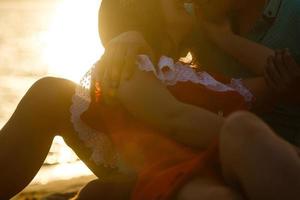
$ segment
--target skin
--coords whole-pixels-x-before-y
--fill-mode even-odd
[[[111,183],[119,183],[124,192],[128,192],[125,188],[132,184],[132,180],[128,177],[113,173],[96,165],[89,160],[90,152],[78,138],[72,127],[70,120],[69,108],[71,104],[71,98],[74,93],[75,84],[67,80],[52,78],[46,78],[37,82],[28,92],[22,100],[12,117],[1,131],[0,144],[0,157],[2,165],[0,170],[1,180],[1,187],[0,198],[8,199],[26,186],[38,171],[49,150],[51,143],[56,132],[60,132],[67,143],[92,170],[95,174]],[[252,199],[264,199],[265,195],[278,195],[275,191],[279,191],[280,195],[298,195],[299,160],[297,152],[287,143],[280,139],[258,119],[252,115],[246,114],[242,114],[228,118],[222,130],[220,122],[221,135],[220,142],[223,170],[227,183],[236,187],[237,184],[246,188],[247,195],[253,195],[264,194],[261,198],[256,196]],[[217,196],[221,195],[230,199],[241,196],[226,184],[217,182],[208,178],[196,177],[178,192],[181,199],[192,199],[203,195],[207,195],[206,190],[201,190],[202,186],[208,188]],[[261,179],[250,178],[261,171],[261,165],[267,165],[263,168],[268,169],[266,182],[282,183],[293,182],[287,188],[282,185],[273,185],[260,183],[265,187],[256,186]],[[130,83],[122,89],[129,94],[123,98],[129,99],[132,94],[139,95],[141,90],[131,87]],[[155,80],[147,80],[140,78],[139,83],[142,89],[150,84],[161,84]],[[262,187],[266,191],[273,191],[269,194],[258,193]],[[166,105],[159,104],[154,107],[163,109]],[[173,102],[169,100],[163,99],[162,104]],[[287,169],[289,173],[278,176]],[[174,110],[170,110],[170,113],[174,118]],[[273,168],[274,165],[282,165],[282,167]],[[239,152],[238,156],[234,156],[233,152]],[[185,192],[192,189],[195,193]],[[177,126],[177,120],[171,120]],[[153,95],[163,95],[159,92]],[[165,118],[167,112],[162,112]],[[131,83],[136,86],[136,81]],[[118,184],[113,186],[118,189]],[[203,112],[199,111],[200,117]],[[170,122],[166,127],[170,127]],[[212,122],[216,126],[215,121]],[[257,177],[261,177],[258,173]]]
[[[96,175],[112,182],[122,180],[126,183],[130,182],[131,178],[113,172],[98,166],[89,160],[90,152],[78,138],[70,121],[70,116],[69,109],[71,105],[71,98],[74,93],[76,84],[66,80],[53,78],[46,78],[37,82],[27,93],[22,100],[11,118],[0,132],[0,159],[1,163],[6,163],[0,166],[1,186],[0,195],[1,199],[8,199],[24,188],[33,178],[41,166],[49,150],[52,141],[57,132],[61,133],[67,143],[88,166]],[[118,96],[124,105],[139,118],[146,120],[166,131],[177,130],[177,134],[174,138],[198,147],[203,149],[219,132],[223,123],[223,119],[203,109],[192,106],[179,102],[174,98],[170,94],[162,84],[152,77],[141,72],[136,74],[133,79],[123,84],[118,91]],[[149,96],[155,96],[156,104],[149,103]],[[203,133],[207,129],[209,134],[201,138],[199,132]],[[149,111],[141,110],[146,103],[149,107]],[[190,119],[202,119],[197,122]],[[153,110],[161,110],[157,113]]]
[[[205,37],[210,39],[216,46],[235,59],[244,67],[248,69],[257,75],[262,75],[268,56],[274,55],[274,51],[264,46],[248,40],[242,37],[245,35],[251,30],[261,16],[261,14],[266,4],[266,0],[223,0],[219,1],[215,0],[211,0],[206,3],[196,5],[197,17],[199,25],[198,26],[204,34]],[[230,27],[234,25],[234,32]]]
[[[88,166],[96,175],[107,180],[118,180],[123,179],[123,176],[104,168],[95,165],[89,158],[91,154],[90,150],[86,148],[79,139],[70,121],[70,111],[71,101],[76,85],[69,81],[61,79],[51,78],[44,78],[33,85],[21,101],[13,115],[0,132],[0,161],[5,164],[0,166],[1,186],[0,195],[0,199],[8,199],[19,192],[28,185],[41,167],[56,133],[60,133],[67,143]],[[204,148],[210,140],[209,138],[214,136],[221,127],[223,119],[203,109],[178,102],[166,89],[160,82],[153,78],[144,78],[145,74],[140,74],[136,78],[121,87],[118,96],[130,110],[134,111],[136,116],[146,120],[153,117],[155,120],[150,121],[153,125],[162,126],[161,128],[167,132],[171,130],[177,130],[183,133],[189,133],[185,141],[200,148]],[[215,130],[211,130],[212,135],[208,135],[201,140],[199,133],[202,128],[206,129],[206,127],[199,127],[199,123],[196,123],[193,118],[208,120],[202,124]],[[149,98],[145,99],[144,95],[146,90],[151,97],[156,96],[156,105],[149,102]],[[147,114],[142,108],[145,103],[150,105]],[[191,138],[199,138],[199,143],[196,144]],[[160,110],[160,112],[150,112],[150,111]],[[125,177],[126,182],[131,178]],[[184,134],[180,134],[181,140]],[[132,87],[139,85],[140,88]],[[214,124],[214,126],[207,126],[210,124]]]
[[[199,35],[205,46],[207,39],[217,47],[242,64],[246,68],[253,72],[254,74],[262,76],[267,62],[268,57],[273,56],[275,51],[264,46],[246,39],[242,37],[251,30],[260,16],[266,2],[265,0],[257,0],[253,1],[247,0],[221,0],[210,0],[208,1],[195,1],[198,25],[195,25],[201,28],[202,35]],[[110,77],[110,83],[106,86],[115,89],[118,87],[123,71],[128,79],[134,72],[133,68],[123,64],[125,58],[121,55],[127,55],[125,60],[126,62],[135,63],[130,59],[134,59],[136,55],[142,53],[152,55],[151,49],[141,34],[135,31],[129,31],[118,36],[106,45],[107,50],[115,52],[108,55],[105,53],[98,66],[103,69],[100,73],[102,76],[105,74]],[[203,48],[201,60],[202,60],[209,65],[224,66],[224,63],[218,63],[218,59],[215,59],[215,55],[208,54],[207,49]],[[236,19],[240,19],[234,21],[238,30],[238,33],[232,31],[231,26],[232,19],[228,16],[231,16],[234,15]],[[122,46],[122,50],[118,51],[120,43]]]
[[[19,104],[17,109],[11,118],[0,132],[0,157],[1,163],[7,163],[0,166],[0,174],[2,178],[0,184],[1,190],[0,195],[1,199],[6,199],[11,197],[23,189],[31,181],[38,171],[49,151],[50,146],[55,135],[59,132],[66,142],[97,176],[109,180],[118,180],[123,177],[104,168],[97,166],[89,160],[90,152],[79,139],[70,121],[70,115],[69,110],[76,85],[70,81],[53,78],[45,78],[36,83],[28,92]],[[148,74],[141,72],[136,72],[136,77],[122,85],[118,93],[120,99],[124,106],[137,117],[157,126],[169,133],[173,130],[177,130],[178,135],[172,136],[186,143],[198,148],[204,148],[219,131],[222,125],[223,119],[212,113],[200,108],[179,102],[174,98],[160,82]],[[150,100],[152,96],[156,96],[154,105]],[[208,135],[202,130],[207,130]],[[198,133],[203,131],[203,136]],[[127,183],[130,177],[126,177]],[[200,119],[198,121],[190,119]],[[185,138],[184,135],[190,135]]]
[[[244,164],[245,171],[241,172],[235,172],[239,168],[234,165],[227,165],[229,158],[230,160],[237,159],[232,157],[232,153],[226,153],[231,150],[232,146],[235,146],[247,138],[249,134],[243,134],[243,130],[229,131],[227,129],[222,132],[224,136],[219,140],[224,140],[222,147],[222,151],[227,152],[222,155],[222,160],[224,163],[224,171],[233,171],[236,173],[240,173],[244,175],[243,177],[235,178],[237,177],[226,173],[226,180],[228,185],[212,180],[210,177],[196,177],[184,186],[178,193],[178,199],[206,199],[210,198],[219,199],[244,199],[237,191],[231,188],[236,188],[237,184],[233,184],[229,188],[230,183],[235,182],[237,179],[242,182],[246,186],[250,188],[255,188],[251,191],[247,191],[248,195],[258,194],[255,198],[261,199],[265,199],[265,193],[257,194],[259,183],[253,179],[251,181],[246,175],[254,174],[256,170],[261,170],[258,168],[246,166],[247,158],[240,156],[239,158]],[[249,125],[249,132],[260,130],[261,132],[256,141],[261,148],[261,150],[264,150],[264,142],[270,138],[272,142],[273,134],[268,128],[267,132],[271,133],[269,138],[265,137],[262,143],[258,142],[267,127],[260,122],[260,126],[253,126],[253,124]],[[241,120],[245,121],[245,124],[248,124],[250,118],[254,118],[248,114],[245,114],[238,117],[233,117],[233,119],[229,119],[226,127],[230,127],[230,126],[238,128],[237,124]],[[257,156],[256,149],[250,145],[245,148],[242,146],[235,150],[242,153],[246,150],[254,154],[250,156]],[[264,91],[259,85],[260,80],[258,81],[254,80],[248,80],[250,85],[253,87],[258,86],[258,90],[252,89],[263,95]],[[263,50],[260,51],[265,52],[266,48],[249,42],[245,40],[242,40],[243,43],[236,43],[241,44],[249,45],[255,49],[257,46]],[[272,171],[267,178],[279,180],[276,175],[279,172],[276,170]],[[246,135],[244,139],[240,136],[241,140],[236,140],[232,138],[232,134]],[[250,161],[251,166],[258,161],[263,161],[264,157],[259,157]],[[152,118],[151,114],[152,110],[146,113],[149,116],[142,116],[143,119]],[[267,50],[264,58],[270,55],[274,52],[268,49]],[[264,156],[268,156],[272,157],[273,153],[272,151],[268,151]],[[291,174],[298,174],[295,166],[297,166],[298,161],[296,161],[294,167],[295,171]],[[289,182],[289,178],[293,179],[293,176],[289,176],[285,181],[283,178],[283,183]],[[297,187],[291,189],[295,196],[300,195],[295,192]],[[273,191],[276,186],[272,185],[268,191]],[[290,149],[292,146],[286,145],[282,149]],[[282,150],[275,145],[271,148],[278,150]],[[287,188],[283,193],[287,195],[290,191]],[[294,150],[286,154],[296,155],[295,154]],[[271,168],[270,163],[264,162],[263,163]],[[138,36],[140,40],[143,41],[142,37],[139,37],[137,32],[133,32]],[[183,142],[185,140],[181,138],[177,141]],[[292,164],[295,160],[293,159],[288,161]],[[276,193],[272,193],[272,197],[276,197]],[[134,106],[133,109],[139,109],[138,107]],[[251,84],[250,81],[255,82],[255,84]],[[122,83],[120,87],[122,88],[124,83]],[[135,79],[135,75],[133,75],[133,79]],[[256,73],[261,74],[261,71]],[[136,110],[132,113],[137,113]],[[137,73],[136,70],[133,74]],[[236,160],[235,163],[239,163]],[[243,187],[240,184],[239,187]],[[140,113],[144,115],[145,113]]]
[[[294,147],[280,138],[265,124],[258,118],[252,114],[244,112],[238,112],[228,117],[225,122],[220,134],[220,157],[223,174],[225,178],[225,183],[221,183],[217,181],[204,177],[204,179],[196,178],[189,184],[183,187],[179,192],[179,199],[187,200],[204,199],[251,199],[259,200],[272,199],[276,200],[287,199],[298,199],[300,194],[299,188],[300,186],[300,171],[299,173],[300,161],[299,156]],[[243,195],[235,190],[231,188],[239,189]]]
[[[266,68],[264,72],[264,76],[269,88],[271,88],[273,93],[281,99],[290,102],[299,104],[300,100],[297,90],[299,88],[300,80],[300,67],[293,58],[290,53],[288,49],[282,50],[276,50],[275,56],[268,57],[268,63]]]

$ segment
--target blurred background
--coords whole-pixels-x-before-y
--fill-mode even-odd
[[[44,76],[56,76],[66,78],[78,82],[82,76],[100,56],[104,52],[98,37],[98,10],[101,0],[0,0],[0,129],[9,118],[15,109],[18,103],[24,94],[35,81]],[[62,180],[84,176],[91,175],[91,172],[80,162],[76,156],[65,144],[61,137],[56,137],[44,165],[32,183],[32,185],[46,184],[52,181]]]

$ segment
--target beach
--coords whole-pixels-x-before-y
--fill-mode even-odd
[[[100,1],[96,0],[87,1],[83,0],[45,0],[41,1],[35,0],[0,0],[0,102],[0,129],[3,127],[15,110],[19,102],[34,82],[45,76],[52,76],[64,78],[77,82],[104,51],[99,41],[97,29],[97,13]],[[79,159],[76,155],[64,142],[62,137],[57,136],[44,163],[37,175],[28,187],[14,199],[43,199],[44,197],[54,193],[72,193],[76,192],[85,184],[96,177]],[[82,21],[76,19],[76,16],[80,17],[79,12],[83,14]],[[74,45],[76,41],[76,49]]]
[[[44,185],[42,184],[35,184],[31,185],[18,195],[11,200],[36,200],[40,199],[47,200],[66,200],[71,198],[75,196],[80,189],[87,183],[95,179],[95,178],[92,174],[91,176],[87,176],[79,177],[68,180],[62,180],[54,181]]]

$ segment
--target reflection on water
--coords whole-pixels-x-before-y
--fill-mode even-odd
[[[51,75],[59,76],[73,80],[78,81],[80,77],[99,57],[103,51],[100,45],[97,32],[97,13],[100,0],[53,0],[35,1],[25,0],[21,1],[17,0],[3,1],[0,0],[0,109],[0,129],[11,115],[21,98],[32,84],[42,76]],[[78,159],[74,153],[66,146],[61,137],[56,137],[44,166],[34,181],[34,183],[45,183],[52,180],[61,179],[65,179],[76,176],[86,175],[91,173]]]

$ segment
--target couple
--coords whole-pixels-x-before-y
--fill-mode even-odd
[[[121,75],[119,87],[111,89],[111,77],[115,76],[113,67],[107,70],[98,66],[105,65],[105,57],[83,78],[80,86],[66,80],[55,78],[44,78],[34,84],[21,101],[12,117],[3,128],[0,135],[1,184],[0,199],[8,199],[24,188],[33,178],[41,166],[49,150],[52,140],[56,133],[60,133],[67,143],[99,178],[103,179],[103,186],[111,186],[97,188],[98,195],[97,199],[125,199],[247,199],[297,199],[299,195],[300,176],[299,171],[300,161],[295,148],[275,135],[267,126],[256,117],[247,113],[236,113],[225,119],[225,117],[238,110],[245,110],[269,104],[269,100],[275,98],[269,86],[283,83],[272,76],[279,70],[284,72],[284,63],[295,63],[288,52],[277,52],[275,59],[269,59],[268,72],[261,76],[263,70],[256,66],[257,77],[245,79],[237,79],[224,75],[193,68],[190,64],[177,61],[183,52],[189,48],[187,38],[193,31],[195,25],[202,16],[200,6],[192,12],[186,8],[187,2],[176,0],[103,0],[100,11],[99,20],[101,24],[100,36],[104,44],[123,32],[130,30],[136,30],[144,36],[153,51],[152,60],[146,55],[139,55],[136,60],[136,65],[128,60],[128,66],[135,66],[134,73],[128,81]],[[242,40],[244,47],[258,48],[266,58],[275,53],[271,50]],[[83,198],[90,192],[87,187],[78,198]],[[206,24],[208,32],[214,28],[213,24]],[[109,48],[105,55],[110,55]]]

